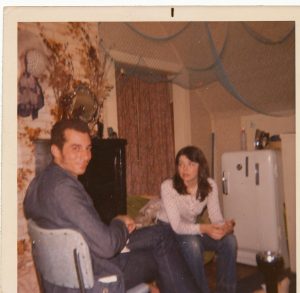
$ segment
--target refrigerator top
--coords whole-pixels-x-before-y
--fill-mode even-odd
[[[262,149],[264,150],[259,150],[243,151],[235,151],[229,152],[225,152],[221,155],[223,156],[227,154],[232,154],[232,155],[234,154],[239,155],[262,154],[266,155],[269,154],[273,154],[273,153],[275,154],[280,152],[280,150],[268,149]]]

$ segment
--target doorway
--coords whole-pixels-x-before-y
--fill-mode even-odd
[[[142,69],[133,71],[126,65],[116,64],[116,84],[118,123],[119,137],[127,139],[126,158],[127,195],[160,195],[160,183],[166,178],[172,176],[174,171],[174,129],[172,95],[171,84],[162,81],[148,82],[140,76],[147,76],[147,71]]]

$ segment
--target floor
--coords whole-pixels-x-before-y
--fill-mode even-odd
[[[216,283],[216,265],[214,261],[211,261],[211,262],[205,265],[206,274],[208,279],[208,281],[211,292],[214,292]],[[245,278],[254,274],[258,272],[258,271],[257,267],[248,265],[241,264],[237,264],[237,276],[238,280]]]
[[[243,293],[240,291],[244,291],[244,290],[240,288],[244,288],[245,290],[245,284],[247,288],[246,292],[247,291],[248,292],[250,288],[249,287],[257,286],[257,281],[260,285],[260,283],[258,280],[262,281],[262,276],[257,267],[238,263],[237,266],[237,276],[238,282],[240,285],[243,284],[242,286],[238,286],[237,293]],[[209,285],[210,291],[214,292],[216,284],[216,265],[215,261],[212,261],[205,265],[205,267],[206,273]],[[290,280],[289,293],[296,293],[296,275],[289,272],[284,271],[282,274],[282,279],[284,275],[285,276],[288,276]],[[247,280],[247,282],[246,283],[242,282],[239,283],[240,279]],[[255,276],[255,278],[251,277]],[[252,282],[252,280],[256,280]],[[252,290],[249,291],[252,292]]]

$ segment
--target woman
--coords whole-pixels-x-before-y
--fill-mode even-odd
[[[206,250],[212,250],[216,252],[217,256],[217,293],[234,293],[236,286],[236,240],[233,234],[234,221],[230,220],[224,221],[219,204],[217,185],[213,179],[209,177],[209,170],[206,158],[201,150],[194,146],[188,146],[181,149],[176,156],[175,162],[176,168],[176,172],[173,179],[168,179],[163,182],[161,186],[161,191],[162,205],[157,217],[159,223],[169,223],[174,231],[188,265],[203,293],[209,292],[208,284],[206,278],[204,270],[203,253]],[[202,224],[196,223],[197,216],[201,214],[206,206],[211,224]]]

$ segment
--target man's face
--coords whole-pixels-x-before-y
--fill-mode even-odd
[[[77,177],[78,175],[82,175],[84,173],[91,158],[91,141],[89,136],[87,133],[83,133],[72,129],[66,129],[64,135],[65,133],[65,142],[61,151],[56,145],[52,145],[52,153],[54,157],[54,162],[64,169],[68,171],[73,175]]]

